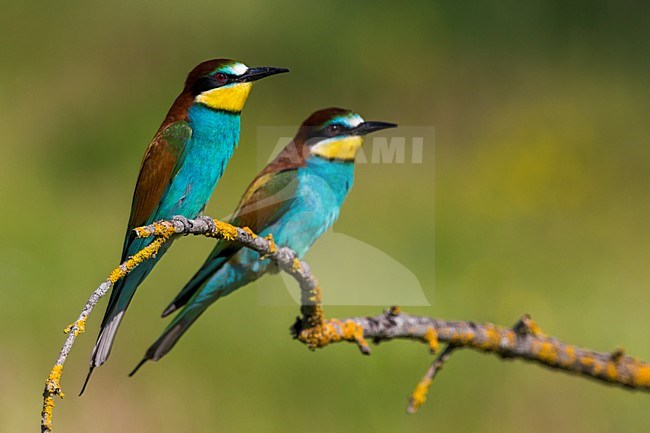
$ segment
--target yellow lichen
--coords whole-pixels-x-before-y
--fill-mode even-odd
[[[64,394],[61,389],[60,384],[60,380],[63,368],[63,366],[57,364],[52,369],[49,374],[46,384],[46,392],[44,399],[42,413],[42,424],[46,431],[50,431],[52,427],[52,422],[53,410],[55,403],[53,397],[57,395],[64,399]]]
[[[419,382],[410,397],[410,403],[409,412],[412,413],[416,412],[426,401],[428,392],[432,382],[431,378],[425,377]]]
[[[258,237],[256,233],[255,233],[248,227],[244,227],[242,230],[249,234],[253,239],[257,238]]]
[[[173,225],[166,222],[155,222],[150,226],[138,227],[133,230],[138,238],[145,238],[153,236],[157,236],[167,238],[171,237],[175,233],[175,229]],[[153,225],[153,231],[149,228]]]
[[[538,324],[536,322],[529,318],[528,320],[527,327],[531,335],[538,336],[542,337],[545,336]]]
[[[457,345],[464,346],[469,345],[473,345],[476,336],[473,331],[468,331],[466,332],[462,332],[456,333],[454,337],[454,341]]]
[[[86,332],[85,331],[86,321],[86,317],[82,319],[77,321],[77,334]]]
[[[113,284],[125,276],[127,272],[120,267],[116,267],[110,274],[108,278],[109,281]]]
[[[53,411],[55,403],[53,397],[49,396],[44,399],[42,414],[42,426],[44,427],[44,431],[51,431],[52,427],[52,423]]]
[[[392,316],[397,316],[397,315],[401,314],[401,308],[398,306],[391,306],[389,312]]]
[[[68,334],[74,327],[75,330],[74,335],[77,336],[81,333],[85,332],[86,319],[85,318],[74,322],[69,325],[64,329],[64,333]]]
[[[153,235],[149,230],[143,227],[138,227],[134,229],[136,236],[136,237],[140,238],[144,238],[149,237]]]
[[[157,254],[160,248],[171,236],[174,232],[172,228],[172,231],[158,237],[150,244],[141,250],[121,265],[113,270],[109,276],[109,281],[114,284],[115,283],[122,278],[141,263],[149,259]]]
[[[566,346],[564,353],[565,356],[562,362],[562,366],[568,367],[574,364],[576,358],[575,349],[574,347],[569,345],[570,346]]]
[[[238,232],[236,227],[232,225],[218,220],[214,220],[216,228],[216,233],[221,236],[225,240],[232,241],[237,239]]]
[[[269,245],[269,253],[272,254],[276,252],[277,252],[277,246],[275,243],[273,235],[270,233],[264,238],[268,241]]]
[[[299,259],[295,257],[292,263],[292,269],[294,272],[298,272],[302,270],[302,267]]]
[[[423,339],[428,345],[431,353],[435,353],[439,350],[439,346],[438,333],[433,327],[429,327],[423,337]]]
[[[63,332],[67,335],[76,324],[76,322],[73,322],[64,328]]]
[[[480,339],[476,347],[484,351],[495,351],[499,346],[500,338],[500,334],[498,330],[493,326],[485,325],[484,339]],[[459,342],[462,343],[462,341],[459,337]]]
[[[544,362],[548,364],[555,364],[557,360],[558,356],[557,349],[552,343],[548,342],[543,342],[540,346],[538,354],[539,359]]]

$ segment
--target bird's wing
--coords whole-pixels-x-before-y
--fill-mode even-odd
[[[148,147],[143,160],[133,196],[132,205],[122,257],[122,261],[127,257],[131,236],[131,231],[135,228],[150,223],[149,219],[154,215],[162,199],[166,189],[176,174],[180,165],[179,161],[192,132],[189,124],[185,121],[176,121],[161,129],[156,135]]]
[[[259,233],[277,221],[294,199],[298,182],[296,169],[287,169],[280,172],[264,172],[253,181],[242,198],[231,220],[232,224],[241,227],[249,227],[254,233]],[[184,287],[163,313],[164,317],[186,304],[198,289],[234,255],[243,247],[220,239],[204,264],[189,282]]]
[[[125,260],[129,254],[129,250],[143,247],[148,240],[136,240],[132,233],[133,228],[147,224],[154,214],[170,182],[177,173],[185,146],[191,135],[192,131],[188,123],[184,121],[177,121],[161,127],[146,150],[134,192],[131,213],[124,242],[121,261]],[[100,334],[91,356],[91,367],[83,387],[82,394],[94,368],[104,363],[110,353],[113,342],[124,312],[133,295],[137,283],[125,289],[126,279],[120,279],[112,289],[106,312],[102,321]]]

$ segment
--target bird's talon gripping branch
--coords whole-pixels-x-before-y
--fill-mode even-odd
[[[176,215],[171,219],[175,222],[179,222],[183,227],[184,232],[189,232],[193,226],[193,225],[190,220],[185,217],[181,215]]]
[[[108,292],[115,283],[144,261],[152,257],[172,235],[198,235],[230,238],[259,253],[266,255],[299,283],[301,290],[301,314],[292,328],[292,335],[313,350],[343,340],[355,342],[364,354],[370,352],[366,337],[375,342],[397,339],[405,339],[426,342],[433,351],[441,343],[449,344],[432,365],[431,369],[418,385],[412,396],[413,412],[424,402],[433,377],[454,349],[467,348],[498,355],[503,358],[518,358],[629,389],[650,392],[650,363],[628,356],[620,349],[603,353],[567,344],[551,337],[544,336],[538,326],[526,314],[511,328],[497,326],[493,324],[443,320],[429,317],[408,315],[395,306],[375,317],[356,317],[326,320],[322,306],[321,290],[317,280],[311,273],[307,264],[299,261],[300,267],[296,266],[296,253],[286,248],[278,249],[271,238],[257,237],[248,230],[203,217],[188,221],[188,226],[173,220],[163,221],[134,229],[138,237],[156,237],[151,243],[114,269],[106,280],[91,295],[76,321],[67,328],[68,335],[55,364],[49,375],[44,388],[41,427],[43,433],[51,432],[54,397],[63,397],[60,382],[63,366],[78,334],[83,332],[86,320],[99,300]]]
[[[198,218],[200,219],[199,220],[205,223],[208,228],[210,234],[215,234],[217,230],[217,226],[214,219],[208,216],[202,216]],[[191,229],[193,227],[190,227],[190,231]]]

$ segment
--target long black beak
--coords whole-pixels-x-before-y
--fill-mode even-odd
[[[272,75],[289,72],[289,70],[285,68],[267,67],[258,67],[254,68],[250,68],[242,75],[235,79],[238,82],[252,82]]]
[[[360,124],[351,131],[352,134],[357,135],[365,135],[377,131],[390,128],[394,128],[398,126],[397,124],[387,122],[377,121],[367,121]]]

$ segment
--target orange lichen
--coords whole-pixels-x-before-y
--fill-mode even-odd
[[[600,377],[604,369],[604,365],[600,362],[594,362],[594,364],[591,371],[591,374],[595,376]]]
[[[330,344],[344,340],[356,342],[362,348],[366,348],[369,346],[363,336],[364,331],[362,326],[350,320],[343,321],[336,319],[331,319],[312,327],[303,330],[299,336],[299,340],[307,344],[309,348],[313,350],[324,347]]]
[[[428,345],[431,353],[436,353],[439,349],[439,340],[437,331],[433,327],[429,327],[423,337],[423,339]]]
[[[641,364],[637,362],[639,364],[637,368],[633,370],[634,372],[632,376],[632,382],[635,386],[642,387],[650,387],[650,365],[646,364]]]
[[[258,237],[256,233],[255,233],[248,227],[244,227],[242,230],[247,233],[254,239]]]
[[[398,306],[391,306],[389,310],[389,314],[393,316],[398,316],[400,313],[401,315],[401,308]]]
[[[579,360],[582,366],[587,367],[592,367],[595,363],[595,359],[594,357],[590,355],[585,355],[587,356],[580,357]]]
[[[610,361],[606,365],[605,370],[608,380],[612,381],[616,381],[618,377],[618,371],[617,367],[615,363]]]
[[[409,413],[415,413],[426,401],[428,392],[430,387],[432,383],[432,378],[426,377],[419,382],[410,397],[410,405],[408,409]]]

